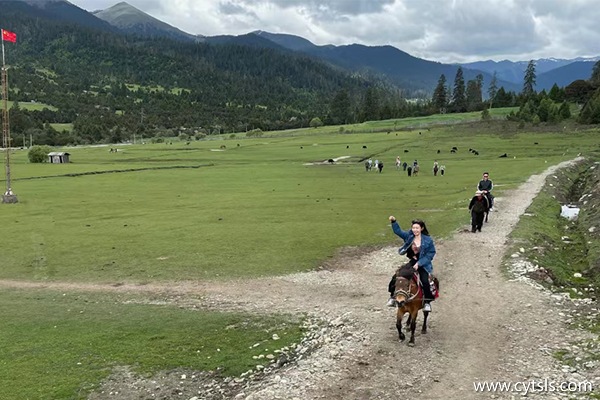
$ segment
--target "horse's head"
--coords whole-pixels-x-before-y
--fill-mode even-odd
[[[400,276],[399,275],[396,279],[395,291],[393,296],[397,303],[398,307],[404,306],[406,302],[410,300],[412,296],[411,289],[411,279]]]
[[[396,274],[396,281],[394,294],[393,296],[397,303],[398,307],[401,307],[412,300],[418,294],[418,285],[414,279],[414,270],[410,262],[399,268]]]

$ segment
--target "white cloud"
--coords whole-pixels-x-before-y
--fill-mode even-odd
[[[568,58],[600,55],[597,44],[600,40],[600,30],[596,28],[600,17],[600,9],[594,0],[346,0],[127,0],[130,4],[171,25],[190,33],[207,35],[242,34],[255,30],[299,35],[319,45],[360,43],[367,45],[392,45],[415,56],[443,62],[455,62],[494,59],[526,60],[544,57]],[[71,0],[71,2],[89,10],[106,8],[117,2],[105,0]]]

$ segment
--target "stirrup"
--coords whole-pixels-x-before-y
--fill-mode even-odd
[[[423,307],[423,311],[426,312],[430,312],[432,311],[431,304],[429,303],[425,303]]]

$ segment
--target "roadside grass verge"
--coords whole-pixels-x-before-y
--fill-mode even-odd
[[[164,304],[158,300],[93,293],[62,292],[47,290],[4,290],[0,293],[2,329],[0,344],[2,351],[0,382],[0,399],[66,399],[83,398],[117,367],[128,366],[136,373],[146,376],[176,368],[189,371],[216,370],[224,376],[234,376],[272,361],[266,358],[253,359],[253,356],[271,354],[276,350],[301,342],[302,333],[298,319],[287,316],[253,316],[236,313],[216,313]],[[280,339],[274,340],[272,335],[277,335]]]
[[[590,245],[594,245],[594,241],[590,237],[588,230],[590,221],[580,218],[572,222],[561,216],[561,204],[573,204],[582,206],[581,217],[586,213],[586,207],[579,202],[584,190],[581,178],[594,164],[595,160],[587,160],[578,165],[558,171],[546,179],[545,185],[540,193],[534,200],[511,234],[511,238],[515,243],[512,253],[516,252],[522,247],[526,250],[523,255],[527,260],[548,270],[555,285],[563,291],[568,290],[572,297],[581,297],[580,290],[588,291],[590,286],[600,287],[600,276],[594,274],[591,268],[593,261],[590,257]]]

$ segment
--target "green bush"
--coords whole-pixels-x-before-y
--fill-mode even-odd
[[[35,145],[30,148],[28,154],[28,158],[31,163],[43,163],[47,161],[48,154],[52,151],[52,147],[45,145]]]
[[[309,124],[311,126],[309,127],[315,128],[320,127],[324,125],[320,118],[318,117],[316,117],[312,119]]]

